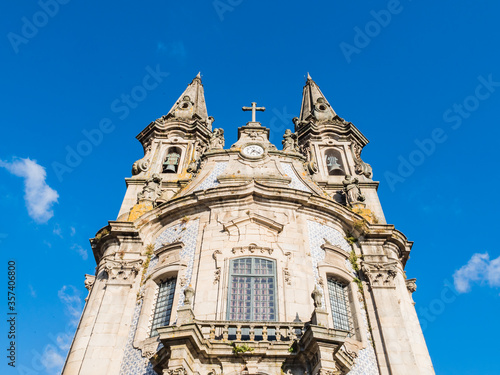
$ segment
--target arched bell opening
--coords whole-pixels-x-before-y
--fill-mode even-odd
[[[345,169],[343,165],[341,156],[340,151],[339,151],[335,149],[328,149],[325,153],[327,171],[329,175],[340,175],[342,176],[346,174]]]
[[[170,147],[167,152],[163,166],[162,172],[165,173],[178,173],[179,164],[182,152],[180,148],[176,147]]]

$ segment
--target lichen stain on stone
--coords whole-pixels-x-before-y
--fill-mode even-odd
[[[145,202],[141,203],[138,203],[132,207],[127,221],[132,222],[133,222],[147,212],[153,210],[153,206],[152,202]]]

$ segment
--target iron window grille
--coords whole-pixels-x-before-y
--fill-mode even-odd
[[[158,335],[157,329],[162,326],[166,326],[169,324],[172,310],[174,295],[175,294],[176,278],[170,278],[160,284],[158,290],[152,323],[151,336],[155,336]]]
[[[348,286],[345,284],[340,282],[333,278],[327,278],[328,290],[333,321],[334,328],[337,329],[352,332],[352,319],[349,302],[348,291]]]

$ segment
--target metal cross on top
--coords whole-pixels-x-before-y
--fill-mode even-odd
[[[252,111],[252,122],[256,122],[256,111],[260,111],[264,112],[265,111],[265,107],[256,107],[256,102],[252,102],[252,107],[242,107],[242,110],[245,111]]]

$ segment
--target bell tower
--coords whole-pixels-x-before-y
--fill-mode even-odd
[[[368,141],[353,124],[340,118],[309,75],[304,88],[300,116],[294,119],[295,132],[286,129],[280,150],[269,141],[270,129],[257,120],[257,112],[266,110],[255,103],[242,109],[253,113],[250,121],[238,128],[238,141],[226,148],[223,128],[212,129],[213,117],[208,117],[201,78],[198,74],[166,115],[150,123],[137,137],[144,149],[144,157],[133,164],[132,177],[126,178],[127,191],[117,219],[109,222],[90,240],[97,266],[94,274],[86,276],[85,285],[90,292],[63,370],[63,375],[372,375],[433,375],[434,371],[414,306],[412,294],[416,289],[415,279],[407,279],[404,271],[413,243],[392,225],[386,223],[377,194],[378,182],[372,180],[372,168],[361,159],[361,151]]]
[[[215,119],[207,114],[204,92],[200,72],[188,86],[167,114],[152,122],[136,137],[142,145],[144,150],[144,157],[133,164],[131,178],[126,179],[127,187],[127,192],[118,216],[123,219],[128,215],[132,221],[157,204],[167,201],[189,182],[199,169],[201,155],[208,148],[212,134],[212,124]],[[141,194],[142,189],[147,190]]]

